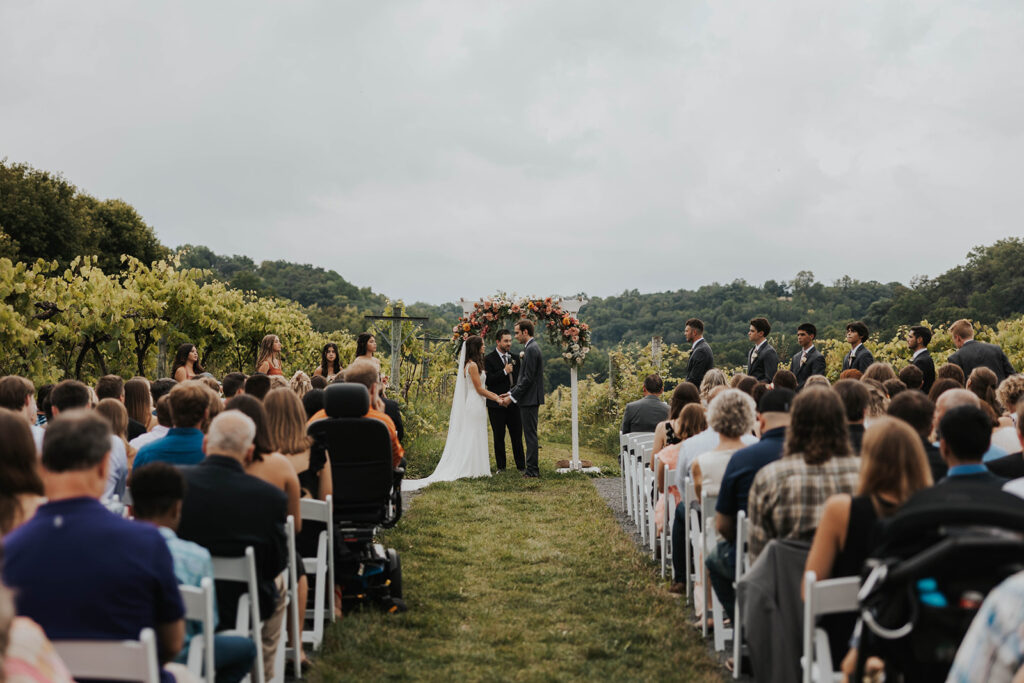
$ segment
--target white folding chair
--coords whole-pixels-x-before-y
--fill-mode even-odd
[[[285,526],[288,550],[287,584],[288,604],[287,618],[294,638],[291,648],[287,648],[285,655],[292,655],[295,678],[301,679],[301,666],[303,637],[302,632],[303,622],[300,618],[300,607],[298,597],[298,583],[299,569],[296,563],[296,556],[295,521],[293,515],[288,515]],[[284,657],[276,656],[281,662],[280,681],[284,681]],[[290,629],[282,628],[282,640],[279,651],[284,651],[285,642],[284,633]],[[279,678],[275,669],[275,681]],[[301,569],[305,574],[305,567]]]
[[[628,460],[628,435],[619,432],[619,456],[621,483],[622,508],[629,513],[629,503],[627,495],[628,485],[629,479],[626,467]]]
[[[235,632],[252,638],[256,649],[255,664],[257,683],[263,683],[266,679],[263,660],[263,655],[258,586],[254,548],[248,545],[242,557],[212,557],[214,576],[216,580],[238,582],[246,584],[248,592],[240,597],[236,614]]]
[[[315,651],[322,646],[325,622],[334,620],[334,607],[335,595],[334,590],[333,521],[332,496],[328,495],[326,501],[304,499],[300,501],[300,513],[304,523],[311,522],[324,522],[327,528],[318,535],[317,553],[314,558],[304,558],[303,572],[313,577],[313,599],[312,630],[303,630],[303,642],[312,644]]]
[[[664,499],[663,528],[661,538],[661,575],[663,579],[668,575],[675,581],[674,567],[668,559],[673,550],[671,537],[676,505],[674,498],[669,490],[670,482],[674,481],[675,470],[666,467],[663,473],[663,490],[659,494],[659,499]]]
[[[815,572],[809,570],[804,576],[803,655],[801,659],[803,674],[803,683],[832,683],[843,679],[841,672],[835,670],[832,660],[828,636],[824,629],[816,627],[816,617],[824,615],[847,612],[856,612],[859,607],[858,598],[861,582],[858,576],[846,577],[817,581]]]
[[[214,655],[214,608],[213,581],[208,577],[203,577],[199,587],[183,585],[179,586],[185,609],[185,619],[199,621],[202,625],[202,633],[194,635],[188,643],[187,667],[196,677],[209,683],[214,683],[215,678]]]
[[[686,597],[688,603],[692,602],[693,596],[695,573],[695,559],[693,541],[693,521],[696,517],[692,513],[692,504],[695,498],[694,484],[690,476],[685,476],[684,483],[683,499],[684,503],[684,544]]]
[[[160,667],[158,658],[155,631],[149,627],[141,631],[139,640],[54,640],[53,644],[58,655],[64,663],[72,677],[76,679],[100,679],[124,681],[140,681],[144,683],[160,683]]]
[[[736,525],[736,559],[735,582],[737,588],[740,580],[745,572],[749,570],[750,564],[747,550],[749,546],[749,532],[750,528],[745,511],[741,510],[737,512]],[[738,679],[741,674],[742,655],[744,650],[743,643],[741,613],[741,607],[737,589],[734,607],[733,624],[733,678]]]
[[[725,614],[722,605],[710,582],[709,572],[705,571],[707,595],[710,599],[711,614],[714,625],[714,647],[716,652],[724,651],[728,640],[732,639],[733,635],[732,628],[724,626]],[[705,488],[702,492],[702,512],[704,533],[702,541],[705,557],[717,547],[717,533],[715,527],[715,509],[717,501],[717,494],[710,494]]]

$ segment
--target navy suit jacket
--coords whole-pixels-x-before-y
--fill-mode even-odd
[[[686,381],[693,383],[699,388],[705,375],[713,366],[713,354],[706,340],[702,338],[699,342],[695,343],[691,350],[686,369]]]
[[[824,356],[816,347],[812,345],[808,352],[806,361],[801,365],[802,350],[796,353],[791,360],[791,370],[796,376],[798,383],[798,389],[802,389],[808,378],[813,375],[820,375],[824,376],[826,373],[826,360]]]

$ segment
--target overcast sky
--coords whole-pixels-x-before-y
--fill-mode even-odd
[[[789,279],[805,268],[827,282],[841,276],[906,282],[916,274],[934,275],[962,262],[970,247],[1021,233],[1024,167],[1024,4],[1020,0],[956,1],[600,2],[593,0],[422,2],[47,2],[3,0],[0,4],[0,157],[63,174],[85,192],[132,203],[166,245],[203,244],[220,253],[314,263],[390,296],[436,303],[506,291],[604,296],[635,288],[643,292],[695,287],[712,281]]]

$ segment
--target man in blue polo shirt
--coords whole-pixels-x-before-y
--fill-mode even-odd
[[[762,436],[759,442],[735,452],[729,462],[723,476],[716,505],[715,525],[720,538],[717,546],[705,558],[711,584],[728,617],[732,619],[735,602],[735,590],[733,584],[735,578],[736,546],[736,520],[739,510],[746,512],[748,492],[758,471],[770,463],[780,459],[782,455],[786,430],[790,423],[789,411],[795,396],[794,392],[785,388],[777,388],[765,393],[761,398],[758,407],[758,420]]]
[[[164,437],[143,446],[136,456],[133,466],[137,468],[152,462],[164,462],[179,466],[199,464],[204,458],[202,425],[209,416],[210,390],[199,382],[186,382],[174,386],[168,395],[173,426]]]
[[[93,412],[79,409],[62,412],[51,423],[44,438],[42,460],[46,496],[49,502],[40,507],[33,518],[6,537],[3,582],[14,590],[18,613],[36,621],[51,639],[137,639],[144,628],[155,629],[160,660],[169,663],[184,646],[184,610],[167,544],[155,527],[123,519],[109,512],[98,502],[106,485],[110,448],[110,424]],[[161,677],[168,683],[175,679],[165,671]]]

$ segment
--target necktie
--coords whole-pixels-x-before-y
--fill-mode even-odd
[[[800,365],[802,366],[806,361],[807,354],[807,350],[804,350],[802,354],[801,361]]]

